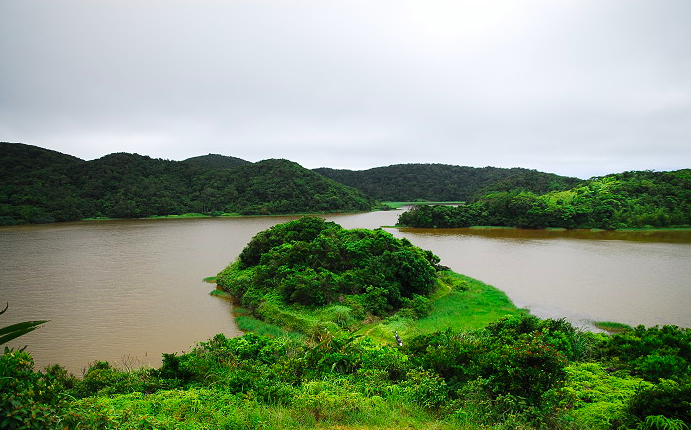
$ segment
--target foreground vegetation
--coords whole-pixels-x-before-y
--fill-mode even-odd
[[[402,226],[436,228],[456,228],[482,225],[489,226],[504,226],[528,228],[543,228],[547,227],[601,229],[684,227],[691,227],[691,170],[687,169],[671,172],[654,172],[648,171],[628,172],[592,179],[584,185],[565,191],[556,191],[540,195],[524,191],[491,193],[470,204],[456,207],[444,206],[420,206],[401,215],[397,224]]]
[[[35,372],[31,356],[26,351],[6,350],[0,358],[0,428],[49,429],[395,429],[688,429],[691,424],[691,330],[672,326],[626,328],[614,335],[583,332],[564,320],[541,319],[516,309],[503,293],[480,282],[449,271],[436,256],[380,230],[347,230],[318,218],[308,217],[275,226],[255,236],[235,262],[216,276],[216,282],[245,306],[237,323],[272,336],[249,333],[231,340],[220,334],[182,354],[164,354],[162,367],[131,370],[118,369],[105,362],[94,362],[80,379],[56,365]]]
[[[673,327],[638,328],[612,336],[581,332],[562,320],[540,320],[528,314],[504,318],[481,329],[468,331],[450,330],[412,337],[402,347],[381,345],[365,336],[324,331],[304,340],[248,334],[231,340],[220,334],[183,355],[165,354],[161,368],[124,370],[96,361],[81,378],[73,377],[57,364],[37,373],[28,352],[7,350],[0,358],[0,428],[57,429],[322,429],[326,428],[537,429],[687,429],[691,423],[690,330]]]

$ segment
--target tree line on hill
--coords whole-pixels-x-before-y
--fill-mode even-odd
[[[322,168],[311,171],[291,161],[271,159],[253,163],[237,158],[211,154],[179,162],[126,153],[115,153],[90,161],[29,145],[0,142],[0,225],[78,220],[86,218],[135,218],[196,213],[209,215],[234,214],[257,215],[367,211],[377,207],[376,201],[459,201],[468,203],[458,207],[421,207],[402,215],[398,224],[415,227],[464,227],[472,225],[510,226],[528,228],[554,227],[569,228],[603,228],[691,226],[691,188],[688,169],[671,172],[627,172],[585,180],[519,168],[472,167],[435,164],[406,164],[356,171]]]
[[[0,143],[0,225],[65,221],[96,217],[128,218],[195,213],[217,215],[225,213],[254,214],[277,214],[370,211],[375,203],[372,198],[356,190],[333,181],[288,160],[273,159],[250,163],[243,160],[213,155],[193,158],[188,162],[178,162],[125,153],[114,153],[93,161],[86,161],[61,153],[23,144]]]
[[[507,191],[529,191],[540,194],[557,190],[566,190],[585,182],[580,179],[521,168],[507,168],[487,167],[479,168],[438,164],[400,164],[360,171],[342,170],[326,168],[314,169],[318,173],[344,184],[358,189],[380,201],[441,201],[445,202],[456,201],[473,201],[490,192]]]
[[[418,206],[399,217],[398,226],[433,228],[457,228],[475,226],[506,226],[524,228],[543,228],[547,227],[601,229],[666,227],[691,227],[691,168],[670,172],[634,171],[594,178],[582,185],[565,191],[554,191],[540,195],[528,191],[498,192],[490,193],[469,204],[457,206]]]

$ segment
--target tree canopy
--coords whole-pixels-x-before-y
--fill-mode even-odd
[[[218,154],[208,154],[208,155],[193,157],[184,160],[184,162],[194,164],[205,167],[221,169],[231,168],[239,165],[250,164],[250,162],[236,157],[226,156]]]
[[[456,228],[477,225],[535,228],[555,227],[564,228],[598,228],[602,229],[668,227],[691,227],[691,170],[685,169],[671,172],[634,171],[594,178],[583,185],[564,191],[555,191],[541,195],[528,192],[494,192],[479,198],[477,202],[456,207],[446,206],[419,206],[401,215],[398,222],[400,226],[421,227]]]
[[[188,213],[218,214],[227,213],[252,214],[275,214],[368,211],[374,206],[374,200],[358,191],[326,178],[291,161],[278,159],[266,160],[255,163],[239,162],[233,167],[208,167],[219,161],[217,157],[206,156],[196,162],[179,162],[126,153],[114,153],[92,161],[86,161],[53,151],[27,145],[12,143],[0,143],[0,225],[78,220],[91,217],[134,218],[161,215],[176,215]],[[231,156],[220,160],[227,166]]]
[[[360,171],[340,170],[325,168],[314,169],[316,172],[349,186],[356,188],[377,199],[384,201],[414,201],[418,200],[435,201],[473,201],[490,191],[528,191],[536,193],[544,193],[556,190],[566,190],[584,182],[580,179],[567,177],[521,168],[505,168],[487,167],[479,168],[438,164],[399,164]]]
[[[255,308],[263,301],[270,301],[277,298],[287,304],[318,305],[356,301],[371,313],[382,315],[401,307],[405,300],[429,294],[436,285],[436,269],[439,259],[430,252],[416,247],[405,239],[397,239],[383,230],[345,230],[337,224],[315,217],[304,217],[297,220],[275,226],[256,235],[242,251],[238,260],[220,273],[217,279],[218,285],[248,307]]]

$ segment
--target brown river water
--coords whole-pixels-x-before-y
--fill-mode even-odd
[[[51,322],[9,344],[17,348],[27,344],[39,367],[58,362],[77,375],[94,360],[106,360],[121,367],[160,366],[162,353],[182,352],[216,334],[239,335],[227,301],[208,295],[213,286],[202,282],[203,277],[212,276],[236,259],[243,247],[259,231],[297,217],[245,217],[223,218],[97,221],[0,228],[0,302],[10,302],[10,309],[0,317],[0,327],[19,321],[46,319]],[[440,256],[444,265],[504,290],[517,305],[543,317],[565,317],[586,328],[590,320],[618,321],[630,324],[691,326],[691,232],[631,232],[541,231],[506,229],[461,229],[427,230],[386,228],[390,232]],[[326,216],[346,228],[372,228],[395,225],[399,211]]]

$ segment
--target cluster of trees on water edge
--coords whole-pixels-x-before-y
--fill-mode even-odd
[[[584,185],[565,191],[556,191],[541,195],[523,191],[491,193],[480,198],[477,202],[458,206],[419,206],[399,216],[398,225],[403,226],[429,228],[458,228],[474,226],[504,226],[524,228],[542,228],[551,227],[572,229],[577,228],[593,229],[691,227],[691,170],[685,169],[672,172],[637,171],[614,174],[592,179]]]

